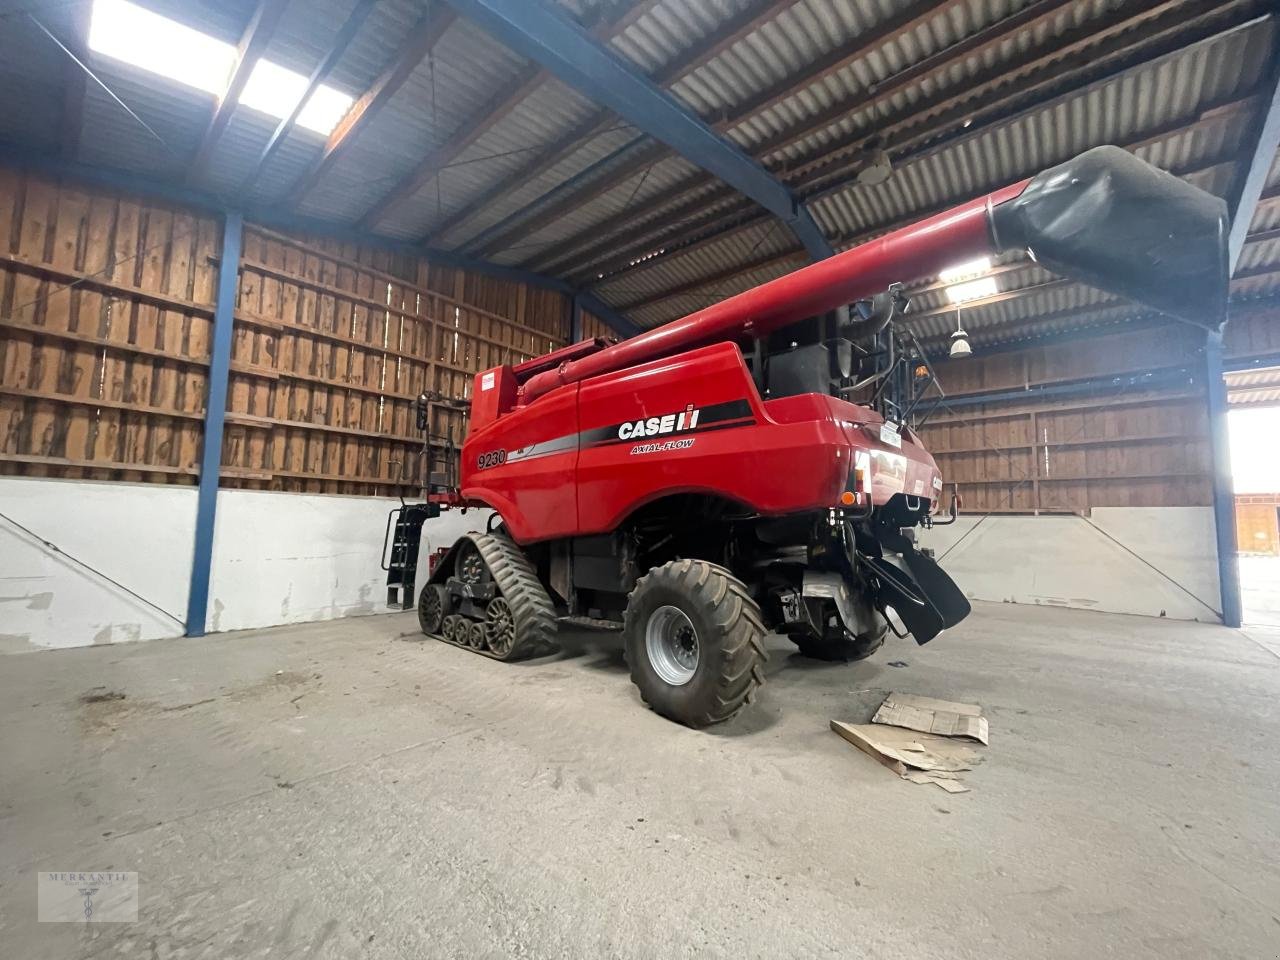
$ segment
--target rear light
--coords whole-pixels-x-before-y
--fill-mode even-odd
[[[871,493],[871,460],[869,451],[862,450],[854,452],[854,466],[847,479],[846,487],[840,494],[838,500],[840,507],[850,508],[856,505]]]
[[[871,492],[871,459],[869,451],[861,450],[855,452],[854,465],[851,488],[855,494],[866,494]]]

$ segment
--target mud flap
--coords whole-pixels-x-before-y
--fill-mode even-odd
[[[901,555],[907,569],[886,558],[875,558],[859,553],[858,557],[874,574],[878,585],[873,599],[881,611],[890,606],[919,645],[926,643],[944,630],[959,623],[972,611],[970,603],[947,573],[931,558],[913,549],[908,549]]]

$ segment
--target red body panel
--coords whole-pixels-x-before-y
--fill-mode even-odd
[[[469,435],[462,451],[462,496],[496,508],[518,542],[613,531],[635,509],[661,496],[682,493],[706,493],[728,498],[763,514],[781,515],[835,506],[849,479],[857,450],[872,454],[873,502],[880,504],[899,491],[933,500],[942,483],[932,457],[908,434],[898,449],[879,440],[880,416],[870,409],[817,393],[762,402],[736,344],[721,343],[555,389],[530,407],[521,407]]]
[[[697,492],[729,498],[764,514],[785,514],[836,506],[861,452],[870,457],[872,501],[878,505],[897,492],[936,501],[942,482],[933,460],[911,435],[881,439],[881,417],[870,410],[826,395],[805,395],[762,402],[735,342],[756,337],[887,289],[891,283],[935,274],[950,264],[1000,250],[990,222],[993,208],[1019,195],[1030,181],[1023,181],[829,258],[613,346],[574,345],[549,356],[477,376],[470,435],[463,447],[461,497],[495,507],[518,542],[609,532],[637,508],[660,496]]]

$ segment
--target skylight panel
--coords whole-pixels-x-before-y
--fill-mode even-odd
[[[306,90],[308,79],[303,75],[262,58],[252,72],[239,101],[241,105],[252,108],[278,119],[287,117]],[[319,85],[299,115],[297,125],[327,136],[353,103],[353,98],[329,86]]]
[[[217,96],[225,95],[238,54],[235,46],[125,0],[94,0],[88,41],[91,50]],[[308,77],[262,58],[255,65],[237,102],[279,120],[288,117],[307,89]],[[296,125],[327,136],[351,107],[354,98],[328,85],[319,85],[300,112]]]
[[[988,277],[946,287],[944,292],[953,305],[997,295],[998,289],[994,278]]]
[[[125,0],[94,0],[88,41],[90,49],[211,94],[220,95],[225,91],[237,54],[234,46]]]

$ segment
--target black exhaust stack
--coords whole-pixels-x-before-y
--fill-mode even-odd
[[[991,225],[999,249],[1027,249],[1035,260],[1051,271],[1128,298],[1192,324],[1216,331],[1225,321],[1228,286],[1228,215],[1224,201],[1144,162],[1117,146],[1100,146],[1035,176],[1019,196],[991,208]]]

